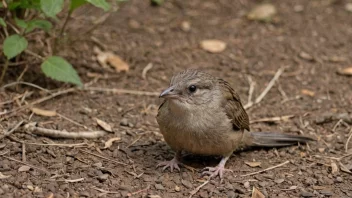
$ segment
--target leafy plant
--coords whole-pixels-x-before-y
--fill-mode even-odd
[[[64,0],[3,0],[0,4],[0,25],[2,30],[0,34],[4,38],[3,47],[3,52],[5,56],[4,65],[0,79],[0,85],[3,80],[10,62],[21,53],[26,52],[31,55],[35,55],[43,60],[41,67],[42,71],[46,76],[56,80],[82,86],[82,83],[77,73],[70,63],[65,60],[64,58],[53,55],[46,57],[42,57],[32,52],[28,51],[28,42],[26,36],[38,29],[45,31],[50,35],[56,35],[54,34],[49,34],[54,31],[51,21],[60,21],[57,17],[58,14],[63,11],[64,5]],[[106,11],[110,11],[111,4],[105,0],[70,0],[70,5],[67,16],[68,16],[58,35],[61,36],[65,28],[69,18],[74,10],[85,4],[90,4]],[[25,14],[29,12],[34,13],[34,17],[29,17]]]

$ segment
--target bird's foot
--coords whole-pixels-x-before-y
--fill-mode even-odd
[[[219,164],[218,166],[214,167],[207,167],[203,169],[202,175],[209,175],[209,179],[212,178],[216,178],[214,177],[219,176],[221,180],[222,179],[225,171],[231,171],[231,172],[233,171],[229,169],[225,169],[225,167],[223,165]]]
[[[158,164],[157,167],[159,167],[163,166],[162,171],[163,169],[163,171],[169,167],[170,167],[171,172],[173,172],[174,169],[178,169],[176,170],[180,171],[179,164],[183,164],[176,158],[178,157],[174,157],[173,159],[169,161],[165,161]]]

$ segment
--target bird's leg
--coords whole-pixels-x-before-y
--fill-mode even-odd
[[[158,164],[157,167],[163,166],[163,171],[169,167],[170,167],[171,172],[173,172],[173,169],[176,169],[180,171],[180,169],[178,165],[181,164],[182,164],[179,160],[181,157],[181,151],[177,151],[173,159],[169,161],[165,161]]]
[[[223,177],[224,171],[232,171],[228,169],[225,169],[225,165],[230,156],[231,155],[226,155],[228,156],[223,157],[220,162],[216,167],[206,167],[202,173],[202,175],[209,175],[209,178],[212,178],[218,176],[222,179]]]

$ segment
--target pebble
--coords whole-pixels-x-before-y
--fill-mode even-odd
[[[329,190],[323,189],[325,190],[321,190],[320,193],[327,196],[331,196],[334,194]]]
[[[277,179],[276,178],[275,183],[280,184],[285,181],[285,180],[281,178],[282,179]]]
[[[164,190],[165,189],[163,185],[159,184],[155,184],[155,188],[158,190]]]
[[[175,187],[175,191],[178,192],[181,190],[179,186],[176,185]]]
[[[123,126],[128,126],[129,124],[128,120],[126,118],[122,118],[120,122],[120,125]]]
[[[109,176],[109,174],[103,174],[98,176],[98,180],[102,182],[107,180]]]
[[[341,177],[337,177],[336,180],[338,182],[343,182],[343,178]]]
[[[244,187],[248,189],[249,187],[250,189],[250,184],[247,180],[245,183],[244,181]]]
[[[313,193],[305,191],[302,191],[301,194],[302,197],[314,197],[315,195]]]
[[[193,187],[192,183],[186,180],[182,180],[181,182],[185,187],[189,188],[189,189]]]

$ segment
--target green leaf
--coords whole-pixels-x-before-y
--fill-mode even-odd
[[[25,32],[26,33],[30,32],[37,28],[43,29],[43,30],[47,32],[52,28],[52,24],[49,21],[45,20],[33,20],[28,22],[28,26]]]
[[[64,0],[41,0],[40,3],[42,11],[48,16],[54,18],[55,18],[58,13],[62,11],[64,2]]]
[[[85,0],[71,0],[70,9],[69,11],[72,12],[79,7],[87,3],[87,1]]]
[[[7,25],[3,18],[0,17],[0,25],[4,27],[7,27]]]
[[[27,24],[24,20],[18,19],[16,16],[15,21],[16,25],[24,29],[26,29],[28,25]]]
[[[151,4],[155,6],[159,6],[163,4],[164,2],[164,0],[151,0]]]
[[[13,35],[12,35],[6,38],[3,45],[3,49],[5,56],[6,54],[7,59],[11,59],[16,56],[22,52],[27,48],[28,44],[27,40],[23,37],[17,34]]]
[[[107,0],[85,0],[88,2],[92,4],[97,7],[101,8],[105,11],[108,11],[110,8],[110,4],[105,1]]]
[[[71,83],[75,84],[82,87],[82,83],[76,71],[72,66],[71,64],[61,57],[55,56],[50,56],[52,57],[48,57],[41,65],[41,68],[45,75],[59,81]]]

